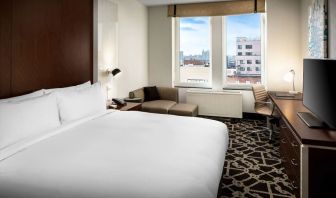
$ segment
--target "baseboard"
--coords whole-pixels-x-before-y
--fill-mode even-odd
[[[251,113],[243,112],[243,118],[245,119],[249,119],[262,120],[266,120],[266,116],[264,116],[260,114],[255,113]]]
[[[260,120],[266,120],[266,116],[261,115],[256,113],[249,113],[243,112],[243,119],[247,119]],[[200,115],[197,117],[209,118],[216,119],[214,120],[229,119],[238,120],[241,118],[234,118],[226,117],[212,116],[208,116]]]

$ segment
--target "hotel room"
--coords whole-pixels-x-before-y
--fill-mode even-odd
[[[336,73],[336,0],[2,0],[0,4],[0,198],[217,198],[237,197],[304,198],[335,197],[334,187],[336,183],[336,100],[336,87],[333,78]]]

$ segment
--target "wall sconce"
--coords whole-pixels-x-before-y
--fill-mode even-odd
[[[299,91],[295,91],[295,83],[294,85],[295,79],[295,73],[294,69],[291,69],[290,71],[283,76],[283,79],[287,82],[292,82],[292,90],[288,92],[292,94],[297,94],[298,92]]]
[[[121,74],[121,70],[118,68],[116,68],[112,70],[108,69],[107,68],[106,72],[109,76],[111,74],[113,77],[119,74],[120,72]]]
[[[113,88],[114,90],[117,88],[112,86],[112,84],[114,83],[113,81],[117,80],[116,76],[119,74],[120,76],[121,70],[119,68],[115,68],[113,69],[106,69],[106,71],[105,72],[109,79],[107,83],[106,90],[107,99],[109,99],[109,93],[107,92]]]

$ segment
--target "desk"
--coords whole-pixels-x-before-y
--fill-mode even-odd
[[[280,156],[286,172],[292,184],[296,197],[312,198],[319,197],[330,197],[330,195],[335,197],[336,177],[336,131],[325,129],[313,129],[308,127],[297,115],[298,112],[309,112],[309,110],[303,105],[302,100],[292,100],[275,97],[274,92],[269,93],[270,98],[275,105],[277,110],[281,116],[280,125]]]

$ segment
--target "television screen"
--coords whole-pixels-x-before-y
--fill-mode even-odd
[[[318,118],[327,125],[332,128],[336,128],[336,60],[310,59],[304,59],[303,76],[303,104]]]

